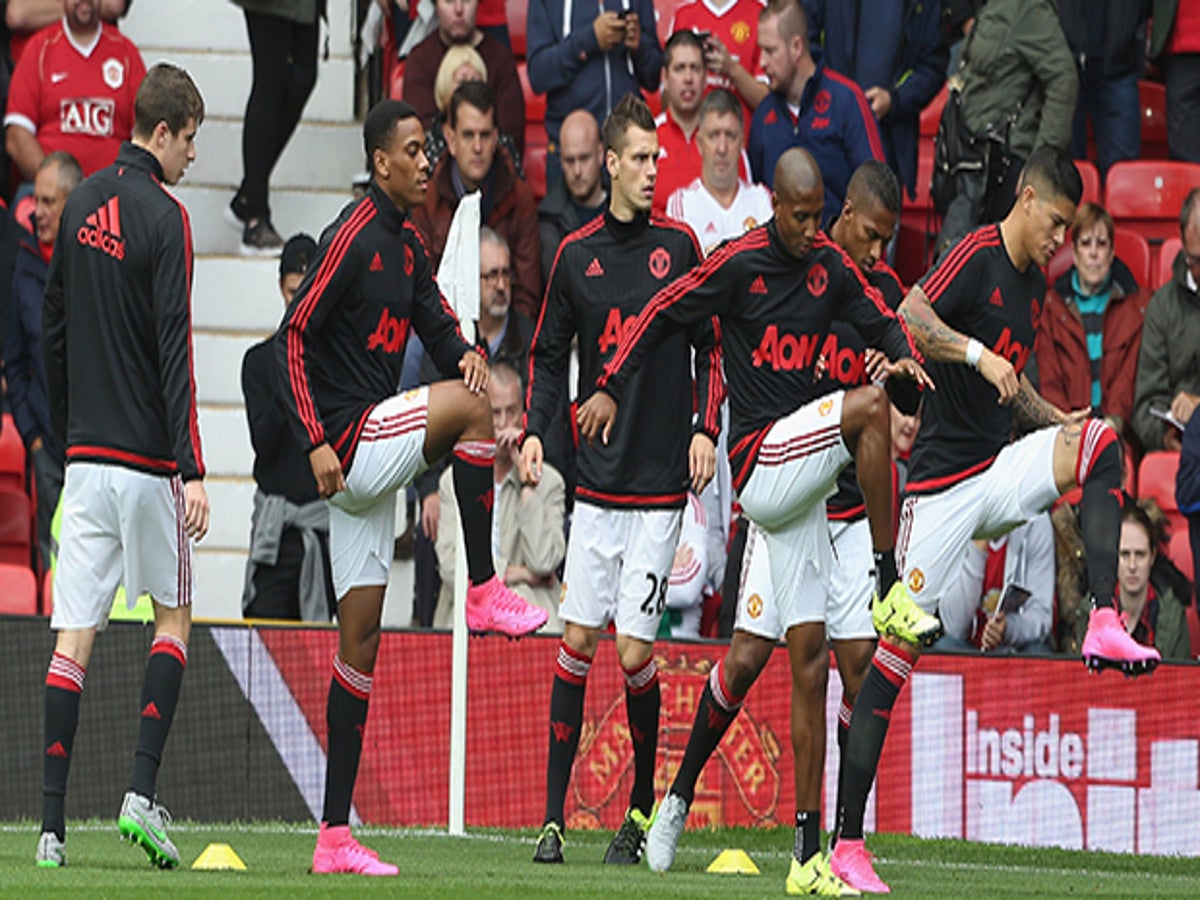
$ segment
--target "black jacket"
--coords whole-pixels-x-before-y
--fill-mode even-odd
[[[66,203],[49,271],[44,302],[43,338],[51,416],[56,434],[65,441],[67,461],[86,460],[116,464],[163,476],[178,473],[187,481],[203,477],[204,473],[195,399],[191,325],[192,239],[187,211],[162,184],[162,168],[153,154],[128,142],[122,145],[114,164],[92,175],[74,190]]]
[[[48,268],[35,235],[23,233],[17,253],[13,276],[4,349],[8,401],[17,428],[27,448],[40,436],[52,457],[60,458],[63,450],[54,437],[50,419],[42,339],[42,307]]]
[[[1139,70],[1141,60],[1139,50],[1145,39],[1145,24],[1150,13],[1148,0],[1058,0],[1059,14],[1062,28],[1079,69],[1106,77],[1118,77]]]

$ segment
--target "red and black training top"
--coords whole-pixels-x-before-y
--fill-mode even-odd
[[[525,434],[543,437],[560,408],[559,396],[566,383],[572,339],[577,337],[579,358],[578,401],[586,401],[606,362],[613,358],[621,339],[656,291],[695,267],[701,255],[691,230],[680,222],[641,215],[624,224],[607,211],[565,238],[559,247],[530,353],[530,372]],[[711,317],[697,317],[690,327],[672,334],[628,385],[626,396],[618,411],[609,443],[579,446],[576,498],[602,507],[675,508],[684,506],[688,479],[688,444],[694,431],[703,431],[715,440],[719,429],[719,409],[723,396],[719,345]],[[691,374],[694,347],[695,386]],[[693,406],[699,411],[693,425]]]
[[[903,326],[841,248],[819,231],[807,256],[798,259],[780,243],[774,220],[720,246],[699,267],[656,294],[625,336],[597,384],[620,401],[641,366],[656,355],[658,345],[681,327],[717,314],[730,398],[731,420],[729,454],[734,486],[740,491],[752,471],[760,447],[771,425],[821,394],[814,382],[814,365],[834,320],[851,324],[869,345],[880,349],[891,359],[917,355]]]
[[[919,282],[938,316],[950,327],[979,342],[1010,361],[1019,377],[1032,351],[1046,284],[1041,268],[1031,263],[1023,273],[1016,268],[1004,246],[999,225],[991,224],[971,232],[952,248]],[[935,493],[987,468],[1011,438],[1013,427],[1012,405],[999,405],[997,391],[977,371],[962,363],[929,363],[927,368],[937,390],[926,392],[921,425],[910,460],[908,494]]]
[[[372,180],[365,197],[346,206],[322,234],[319,249],[275,337],[276,358],[284,378],[282,394],[300,444],[306,452],[327,441],[337,453],[345,471],[349,471],[363,426],[373,406],[397,393],[407,339],[413,328],[443,375],[457,378],[459,360],[473,347],[463,338],[458,320],[438,289],[423,242],[408,218]]]

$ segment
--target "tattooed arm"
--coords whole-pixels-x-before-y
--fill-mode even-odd
[[[968,357],[973,339],[951,328],[935,311],[932,304],[919,284],[911,289],[899,308],[898,312],[914,339],[918,349],[928,361],[969,364]],[[1019,386],[1016,374],[1010,362],[980,344],[976,349],[978,357],[973,367],[998,390],[1000,404],[1011,402],[1018,394]]]
[[[1014,401],[1014,416],[1016,426],[1019,432],[1024,433],[1048,426],[1071,424],[1081,422],[1091,416],[1091,407],[1067,412],[1061,410],[1043,398],[1023,372],[1019,382],[1019,391]]]

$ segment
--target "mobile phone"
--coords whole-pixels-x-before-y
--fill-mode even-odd
[[[711,36],[711,32],[705,31],[696,31],[695,35],[702,45],[707,43],[708,40]]]
[[[630,14],[630,10],[626,9],[623,9],[616,12],[617,17],[622,19],[626,19]]]

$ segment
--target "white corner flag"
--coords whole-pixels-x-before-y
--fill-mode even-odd
[[[464,335],[470,339],[471,326],[479,316],[480,289],[479,234],[481,222],[481,193],[473,192],[462,197],[451,223],[437,277],[440,289],[463,326]]]

